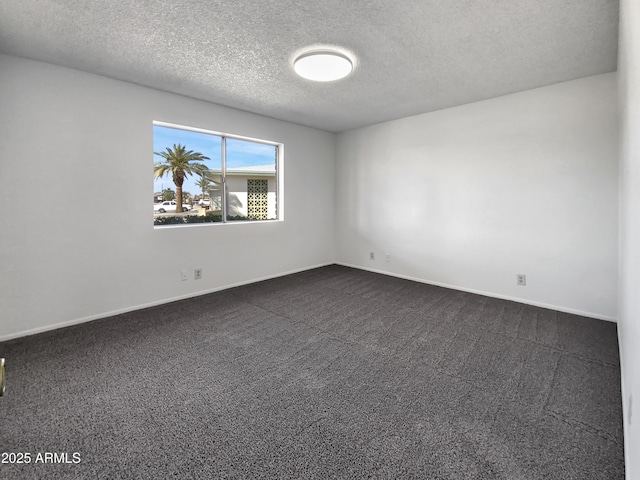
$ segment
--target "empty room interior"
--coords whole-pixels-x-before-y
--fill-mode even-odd
[[[0,478],[235,478],[640,479],[640,159],[640,2],[634,0],[392,1],[261,2],[24,0],[0,3],[0,200],[5,218],[0,229],[0,350],[3,394],[0,398]]]

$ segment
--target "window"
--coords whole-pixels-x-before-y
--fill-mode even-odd
[[[282,154],[282,145],[277,143],[196,129],[158,122],[154,122],[153,128],[154,184],[154,226],[202,223],[244,221],[266,221],[280,219],[278,191],[281,186],[278,173]]]

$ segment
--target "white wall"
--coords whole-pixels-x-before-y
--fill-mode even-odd
[[[3,55],[0,59],[0,202],[3,211],[0,233],[0,340],[158,302],[327,263],[334,261],[334,234],[332,221],[317,221],[332,217],[335,139],[332,134],[56,66]],[[284,143],[284,222],[253,223],[154,229],[149,208],[152,195],[152,123],[156,120]],[[181,269],[203,268],[203,280],[181,282]]]
[[[617,318],[617,175],[616,74],[601,75],[346,132],[338,135],[336,166],[336,247],[338,262],[472,291],[476,291],[607,319]],[[527,274],[527,287],[515,285],[518,272]],[[376,251],[376,261],[369,260],[369,251]],[[391,262],[385,262],[384,252],[391,253]]]
[[[621,117],[620,216],[620,304],[619,337],[621,353],[622,387],[625,436],[626,479],[640,479],[640,418],[639,414],[640,390],[640,3],[636,0],[621,0],[621,9],[619,64],[620,107]]]

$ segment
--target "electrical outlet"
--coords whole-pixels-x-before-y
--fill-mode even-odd
[[[385,252],[385,260],[386,262],[390,262],[391,260],[391,254],[387,252],[386,254]]]
[[[181,280],[183,281],[187,281],[188,279],[188,274],[189,274],[188,270],[184,269],[181,272]]]
[[[522,286],[526,286],[526,275],[524,274],[517,274],[517,285]]]
[[[370,260],[375,260],[375,252],[370,252]]]
[[[194,270],[194,279],[197,280],[201,279],[202,277],[202,269],[200,268]]]

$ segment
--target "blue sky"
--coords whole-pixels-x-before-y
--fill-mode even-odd
[[[214,135],[155,125],[153,125],[153,152],[166,151],[167,147],[172,148],[174,144],[182,144],[189,150],[201,153],[211,159],[201,162],[212,169],[221,169],[221,137]],[[227,158],[227,168],[274,164],[275,146],[228,138],[226,142]],[[163,189],[170,188],[175,191],[175,187],[170,174],[154,181],[154,192],[159,192]],[[184,182],[183,191],[196,195],[201,191],[195,184],[199,177],[189,176]],[[157,155],[153,155],[154,163],[163,159]]]

